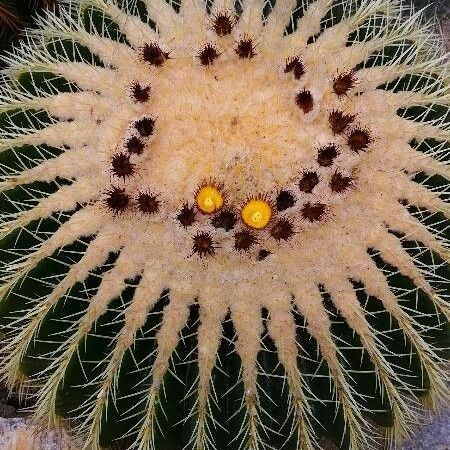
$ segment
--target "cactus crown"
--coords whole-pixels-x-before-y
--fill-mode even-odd
[[[426,409],[435,409],[446,399],[444,342],[448,334],[448,182],[449,94],[447,66],[438,40],[418,14],[396,0],[181,0],[65,0],[58,16],[50,12],[39,20],[39,30],[27,32],[27,41],[5,58],[8,65],[0,85],[0,134],[1,250],[0,331],[4,337],[0,357],[0,375],[6,384],[36,397],[35,421],[53,427],[68,422],[85,450],[119,446],[141,450],[186,449],[205,450],[316,449],[327,439],[342,449],[371,449],[383,440],[391,447],[402,441]]]

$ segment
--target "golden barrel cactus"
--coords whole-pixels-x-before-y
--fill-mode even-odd
[[[142,450],[312,450],[329,441],[341,449],[362,450],[399,445],[427,410],[435,410],[448,399],[445,377],[448,337],[449,102],[447,62],[440,42],[420,15],[400,0],[64,0],[58,16],[49,11],[6,60],[0,90],[0,181],[1,200],[0,377],[10,387],[35,398],[34,419],[41,426],[68,426],[84,449],[123,448]]]

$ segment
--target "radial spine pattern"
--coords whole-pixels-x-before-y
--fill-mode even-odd
[[[18,49],[8,55],[0,86],[0,277],[0,376],[5,384],[35,398],[35,422],[51,427],[68,426],[85,450],[104,448],[222,450],[316,450],[329,441],[339,449],[365,450],[384,445],[392,449],[406,438],[423,415],[448,400],[445,376],[448,337],[449,113],[450,96],[446,58],[431,26],[399,0],[366,0],[65,0],[58,16],[49,11]]]

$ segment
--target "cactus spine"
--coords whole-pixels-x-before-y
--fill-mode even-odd
[[[32,24],[32,16],[44,8],[54,9],[57,4],[57,0],[0,0],[0,51],[5,51],[17,37],[21,34],[22,30]]]

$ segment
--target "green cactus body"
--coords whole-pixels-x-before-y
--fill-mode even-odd
[[[329,441],[340,449],[365,450],[384,445],[392,449],[409,436],[422,416],[449,400],[445,380],[448,339],[448,184],[449,92],[446,59],[431,26],[401,1],[329,0],[65,0],[57,16],[50,11],[8,57],[0,86],[0,277],[0,377],[7,386],[35,398],[34,417],[39,425],[69,428],[83,449],[124,448],[143,450],[312,450]]]

